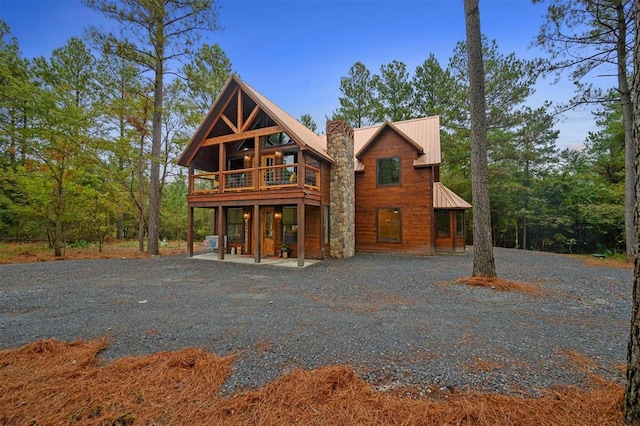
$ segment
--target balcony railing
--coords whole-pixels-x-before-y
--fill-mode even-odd
[[[257,171],[258,180],[254,181],[254,168],[218,172],[202,173],[190,175],[190,194],[205,194],[236,191],[265,190],[284,188],[293,188],[298,187],[298,165],[294,164],[280,165],[259,167]],[[320,169],[305,164],[304,169],[304,188],[320,190]]]
[[[190,177],[189,194],[202,194],[215,193],[220,192],[220,172],[215,172],[213,173],[204,173],[191,175]]]
[[[289,165],[266,166],[259,168],[260,183],[259,185],[260,189],[271,189],[275,187],[295,187],[298,185],[297,174],[298,165],[293,164]]]
[[[224,171],[223,176],[224,186],[225,190],[232,190],[237,191],[246,190],[250,190],[254,189],[253,178],[253,169],[241,169],[243,170]]]

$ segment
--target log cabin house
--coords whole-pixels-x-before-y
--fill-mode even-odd
[[[328,121],[324,137],[317,135],[236,76],[231,76],[178,160],[178,164],[189,168],[188,209],[188,255],[193,256],[194,237],[193,228],[194,208],[215,209],[213,229],[227,245],[217,252],[220,260],[230,251],[252,256],[257,264],[263,256],[278,256],[284,246],[302,267],[305,259],[322,259],[328,256],[346,258],[358,251],[431,255],[437,252],[465,252],[464,212],[472,206],[439,182],[440,152],[439,117],[428,117],[353,130],[345,121]]]

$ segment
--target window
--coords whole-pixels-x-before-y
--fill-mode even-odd
[[[285,184],[290,183],[297,183],[297,167],[289,167],[280,169],[281,175],[281,182]],[[284,152],[282,159],[282,165],[292,165],[297,163],[297,152]]]
[[[329,206],[324,206],[323,229],[324,233],[323,240],[324,245],[329,243]]]
[[[231,171],[232,170],[240,170],[244,169],[244,158],[229,158],[227,162],[227,170]]]
[[[382,158],[377,160],[377,186],[396,185],[400,184],[400,157],[394,157],[392,158]]]
[[[227,211],[227,233],[228,241],[233,242],[244,242],[244,226],[243,219],[244,221],[243,212],[244,214],[243,208],[228,208]]]
[[[401,242],[401,209],[397,208],[379,208],[377,214],[377,224],[378,242]]]
[[[449,211],[444,210],[440,210],[436,212],[436,222],[437,230],[436,228],[437,237],[450,237],[450,230]]]
[[[297,207],[293,206],[283,207],[282,210],[283,243],[297,243]]]
[[[293,143],[293,141],[286,133],[282,132],[282,133],[273,134],[266,137],[264,143],[264,147],[266,148],[274,146],[285,145]]]
[[[464,215],[464,211],[460,210],[459,209],[456,213],[456,235],[459,236],[463,236],[464,234],[464,223],[465,219]]]

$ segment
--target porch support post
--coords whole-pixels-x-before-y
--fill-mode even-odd
[[[226,226],[225,221],[225,210],[222,205],[219,205],[217,209],[218,217],[217,223],[218,247],[218,260],[224,260],[225,244],[224,245],[225,239],[225,231]]]
[[[193,194],[194,186],[194,175],[195,169],[193,163],[190,163],[189,166],[188,188],[188,195],[189,195]]]
[[[187,240],[187,253],[188,257],[193,257],[193,219],[194,209],[192,206],[188,206],[188,217]]]
[[[219,162],[218,166],[219,178],[219,191],[224,193],[226,184],[225,179],[225,175],[224,175],[226,159],[225,156],[225,147],[224,143],[219,143]]]
[[[306,179],[306,169],[305,165],[306,163],[305,152],[300,149],[298,157],[297,183],[298,188],[304,188]]]
[[[305,259],[305,206],[304,201],[299,201],[297,204],[297,225],[298,229],[297,236],[297,267],[304,267]]]
[[[255,135],[254,140],[254,189],[258,191],[261,183],[261,173],[259,169],[261,160],[261,152],[260,137]]]
[[[253,208],[253,217],[254,239],[254,263],[260,263],[261,248],[260,227],[260,212],[259,205],[255,204]]]

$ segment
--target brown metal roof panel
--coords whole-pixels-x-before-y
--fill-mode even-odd
[[[449,189],[440,182],[434,182],[434,192],[433,197],[434,209],[469,209],[473,206]]]
[[[439,116],[433,116],[390,123],[386,122],[382,124],[358,129],[354,129],[354,153],[359,153],[370,141],[385,124],[389,124],[395,130],[399,132],[407,139],[413,142],[420,151],[418,158],[414,161],[414,165],[428,165],[441,163]]]
[[[423,148],[424,153],[417,160],[417,164],[441,164],[441,158],[440,135],[439,116],[428,117],[420,118],[393,123],[396,127]]]

